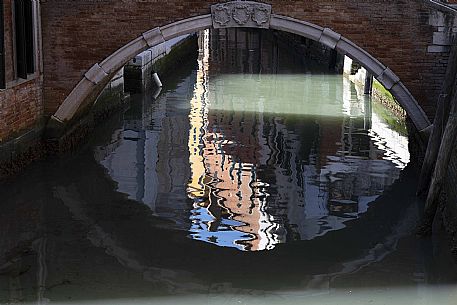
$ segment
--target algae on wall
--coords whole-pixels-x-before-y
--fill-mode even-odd
[[[373,111],[385,121],[389,125],[396,131],[403,135],[407,136],[408,134],[406,123],[406,112],[399,104],[389,91],[385,88],[377,80],[373,80],[372,97],[372,103]]]

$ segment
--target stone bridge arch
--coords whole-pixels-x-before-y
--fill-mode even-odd
[[[278,30],[294,33],[319,42],[358,61],[382,83],[398,100],[407,113],[418,130],[423,130],[429,126],[430,122],[422,107],[400,79],[390,68],[350,39],[331,29],[332,24],[324,20],[322,24],[329,24],[329,27],[322,27],[302,19],[271,12],[272,5],[256,2],[242,1],[213,4],[211,14],[200,14],[169,23],[168,25],[155,27],[151,30],[146,31],[112,53],[102,61],[93,64],[91,68],[84,72],[78,83],[70,88],[58,104],[55,112],[50,119],[61,124],[71,120],[81,106],[88,102],[93,101],[111,76],[137,54],[148,48],[178,36],[209,28],[232,27],[255,27]],[[335,2],[349,3],[344,0],[340,0]],[[368,1],[375,7],[375,1]],[[46,97],[46,78],[45,80],[45,99]],[[277,1],[271,1],[275,7]],[[417,21],[423,24],[429,21]],[[417,9],[424,9],[420,4]],[[405,60],[404,53],[400,59]],[[237,16],[230,13],[236,11]],[[417,1],[401,1],[405,2],[419,2]],[[247,9],[250,14],[244,14]],[[409,76],[412,71],[406,71]],[[414,61],[413,56],[409,60]],[[299,5],[303,6],[301,0]]]

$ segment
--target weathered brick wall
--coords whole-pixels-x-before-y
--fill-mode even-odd
[[[210,5],[220,1],[171,0],[167,1],[147,0],[100,0],[96,1],[78,0],[68,1],[48,0],[42,2],[42,14],[45,74],[44,87],[46,113],[50,115],[54,112],[87,70],[96,62],[100,62],[117,49],[147,30],[186,18],[209,13]],[[273,13],[289,16],[330,28],[351,40],[365,49],[395,72],[422,106],[429,116],[433,116],[436,97],[441,86],[448,54],[444,53],[427,53],[427,47],[432,44],[433,34],[438,28],[429,24],[430,13],[437,9],[426,5],[427,1],[411,0],[388,0],[384,1],[372,0],[363,1],[347,0],[311,0],[306,2],[299,0],[268,0],[273,7]]]
[[[42,118],[43,111],[41,81],[39,78],[35,78],[35,79],[13,87],[0,93],[0,143],[11,138],[11,137],[18,136],[23,132],[36,126]]]
[[[0,90],[0,144],[29,130],[35,127],[43,118],[44,109],[42,95],[42,80],[38,74],[31,76],[27,81],[15,79],[14,62],[12,11],[12,0],[7,0],[2,2],[4,3],[4,31],[5,41],[4,45],[5,51],[5,78],[7,85],[7,90]]]

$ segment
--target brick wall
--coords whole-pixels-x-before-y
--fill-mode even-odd
[[[4,0],[4,17],[5,41],[4,45],[5,51],[5,73],[7,86],[7,90],[0,90],[0,144],[14,137],[17,137],[31,129],[37,126],[38,123],[42,121],[44,112],[42,88],[42,80],[39,74],[31,75],[27,81],[15,78],[13,35],[12,0]]]
[[[41,1],[42,15],[44,66],[44,95],[40,91],[41,82],[38,78],[16,86],[14,67],[12,24],[12,0],[4,0],[5,52],[6,78],[9,89],[0,92],[0,142],[34,126],[42,119],[44,113],[51,116],[83,75],[93,64],[102,60],[117,49],[151,28],[165,25],[178,20],[208,13],[210,5],[220,1],[170,0],[165,2],[154,0],[101,0],[97,1],[77,0],[69,1],[51,0]],[[436,98],[442,83],[448,54],[444,52],[428,53],[427,49],[432,43],[434,33],[440,30],[438,26],[430,25],[430,17],[437,9],[425,5],[426,1],[398,0],[376,1],[331,0],[307,1],[305,6],[301,0],[271,0],[267,2],[273,5],[273,13],[289,16],[325,27],[329,27],[345,36],[364,48],[396,73],[429,115],[433,116]]]
[[[209,13],[210,5],[221,1],[171,0],[167,1],[147,0],[101,0],[97,1],[77,0],[70,1],[48,0],[42,2],[42,10],[45,76],[44,82],[45,110],[48,115],[53,114],[58,107],[87,70],[95,63],[101,61],[117,49],[147,30],[186,18]],[[304,2],[300,0],[271,0],[266,2],[272,4],[274,13],[293,17],[325,27],[329,27],[348,38],[365,49],[396,73],[429,115],[433,116],[436,97],[442,83],[448,53],[427,53],[427,47],[432,44],[433,33],[438,28],[429,24],[430,13],[437,9],[427,6],[426,1],[404,0],[388,0],[384,1],[372,0],[361,1],[345,0],[312,0]]]
[[[0,93],[0,143],[8,140],[13,137],[18,136],[25,131],[34,127],[39,123],[42,118],[43,111],[42,96],[42,82],[39,77],[13,87]]]

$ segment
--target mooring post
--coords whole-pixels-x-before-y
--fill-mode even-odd
[[[452,108],[450,113],[439,149],[434,172],[431,180],[430,187],[427,197],[423,216],[422,220],[417,229],[416,233],[420,236],[426,236],[431,234],[434,219],[439,202],[439,196],[445,181],[447,174],[447,170],[454,147],[457,134],[457,94],[454,94],[452,101]]]
[[[445,126],[448,119],[449,111],[449,95],[440,94],[432,130],[429,138],[425,155],[420,174],[419,179],[417,190],[417,194],[419,197],[423,197],[427,196],[432,175],[435,164],[437,158],[440,145],[442,140],[443,130]]]
[[[372,94],[373,76],[370,72],[367,71],[366,74],[365,79],[364,90],[364,94],[366,95],[370,95]]]
[[[437,108],[430,137],[429,138],[425,156],[420,175],[417,191],[417,195],[421,197],[426,196],[435,164],[437,159],[443,133],[443,129],[448,119],[450,101],[453,94],[453,90],[457,85],[457,81],[456,77],[457,73],[457,39],[454,39],[451,50],[446,70],[445,78],[437,104]]]

